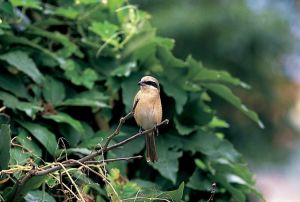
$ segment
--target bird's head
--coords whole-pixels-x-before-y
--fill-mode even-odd
[[[151,76],[146,76],[142,77],[140,81],[139,80],[138,84],[142,90],[156,90],[160,91],[160,88],[159,83],[157,79]]]

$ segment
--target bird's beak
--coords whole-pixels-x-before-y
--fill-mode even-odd
[[[143,84],[142,80],[141,82],[140,80],[138,83],[139,86],[142,86]]]

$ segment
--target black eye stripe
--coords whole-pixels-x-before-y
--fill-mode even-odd
[[[152,81],[144,81],[143,83],[147,85],[154,86],[152,87],[158,88],[158,87],[157,83],[156,83]]]

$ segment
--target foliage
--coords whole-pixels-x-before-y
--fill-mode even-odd
[[[220,116],[225,117],[228,123],[235,126],[223,130],[235,146],[249,159],[258,161],[255,166],[259,166],[275,157],[275,162],[283,163],[278,160],[282,153],[278,146],[282,139],[290,139],[294,132],[290,126],[287,114],[288,110],[295,101],[292,84],[284,75],[282,60],[291,50],[291,44],[294,43],[290,31],[289,23],[279,11],[268,9],[251,10],[247,4],[260,4],[256,2],[252,2],[244,0],[227,0],[221,1],[199,0],[184,1],[178,0],[166,0],[162,1],[134,1],[152,14],[152,21],[162,35],[174,38],[177,42],[174,51],[175,55],[183,58],[190,54],[199,59],[207,66],[216,69],[225,69],[233,75],[237,76],[250,85],[253,90],[250,94],[235,88],[235,91],[247,105],[253,106],[259,114],[265,125],[265,130],[261,130],[222,101],[214,99],[215,106],[217,106]],[[181,8],[179,13],[177,7]]]
[[[80,0],[73,2],[67,0],[44,3],[34,0],[23,1],[16,0],[8,2],[1,2],[0,47],[0,98],[2,105],[6,107],[5,112],[11,119],[10,126],[12,133],[11,146],[7,141],[10,136],[8,124],[1,125],[1,159],[8,159],[1,164],[1,181],[1,196],[5,201],[17,197],[29,201],[41,198],[46,201],[57,201],[74,197],[78,199],[100,201],[111,199],[116,201],[125,199],[139,201],[165,199],[176,201],[184,200],[189,201],[204,200],[209,198],[211,184],[216,181],[217,187],[216,201],[232,200],[246,201],[246,195],[251,192],[256,192],[253,178],[241,156],[218,130],[223,127],[227,127],[227,123],[216,116],[216,111],[211,105],[211,94],[214,93],[237,108],[256,123],[262,125],[256,114],[242,104],[241,100],[232,93],[230,86],[245,87],[244,83],[226,72],[207,69],[190,55],[184,60],[176,58],[172,53],[174,40],[157,36],[155,30],[149,22],[149,14],[121,0],[102,1]],[[162,86],[162,98],[165,117],[171,120],[171,124],[160,132],[157,142],[159,161],[150,165],[143,160],[110,163],[106,166],[96,165],[88,171],[86,167],[64,169],[44,176],[35,176],[22,186],[17,183],[32,167],[40,167],[64,159],[78,158],[88,154],[111,133],[119,119],[131,109],[134,96],[138,89],[136,83],[145,74],[151,74],[158,78]],[[119,149],[108,152],[105,156],[109,158],[121,157],[144,153],[144,140],[139,138]],[[122,128],[121,132],[113,141],[119,141],[139,131],[137,125],[132,121]]]

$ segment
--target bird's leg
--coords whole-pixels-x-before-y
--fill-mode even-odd
[[[142,127],[139,128],[139,133],[142,133],[143,131]]]

